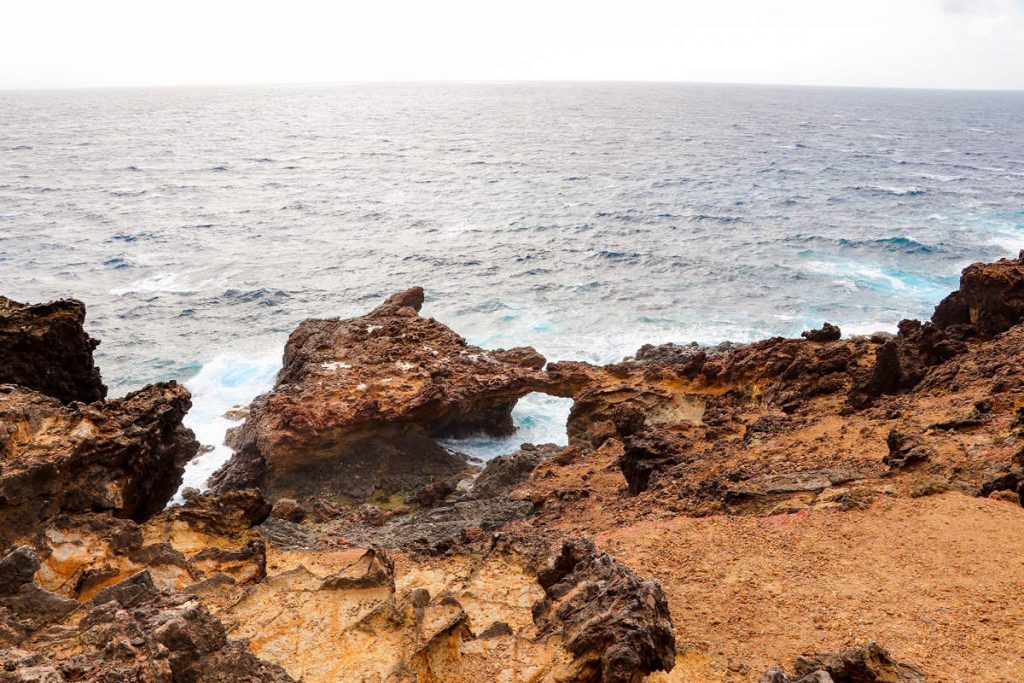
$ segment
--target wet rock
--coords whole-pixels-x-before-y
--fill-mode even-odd
[[[175,382],[153,385],[106,403],[64,405],[55,399],[28,389],[7,385],[0,387],[0,506],[0,540],[25,537],[59,513],[106,511],[141,522],[163,509],[180,483],[185,463],[196,455],[199,445],[191,432],[180,423],[190,404],[189,392]]]
[[[70,299],[35,305],[22,304],[0,296],[0,384],[17,384],[54,397],[63,402],[81,401],[87,403],[102,400],[106,395],[106,389],[101,380],[99,369],[94,365],[93,352],[99,342],[84,332],[85,307],[82,302]]]
[[[606,554],[597,552],[589,542],[574,538],[564,543],[560,551],[550,559],[538,576],[547,597],[534,606],[533,613],[540,637],[560,636],[565,649],[574,656],[573,669],[576,677],[570,680],[609,683],[633,683],[656,671],[670,671],[675,665],[675,643],[667,601],[658,582],[641,578]]]
[[[486,499],[506,495],[523,482],[527,480],[540,463],[556,456],[561,449],[553,444],[545,444],[538,446],[531,444],[523,444],[518,451],[511,454],[496,457],[490,460],[474,482],[473,486],[466,497],[470,499]]]
[[[935,452],[920,435],[907,434],[892,428],[887,437],[888,454],[883,458],[883,463],[893,469],[901,469],[930,459]]]
[[[801,336],[809,341],[818,342],[825,342],[838,341],[841,337],[841,331],[839,327],[830,323],[825,322],[821,328],[803,332]]]
[[[308,320],[299,325],[286,344],[283,366],[274,389],[254,402],[249,415],[235,441],[238,451],[210,482],[219,491],[254,485],[263,488],[270,497],[289,497],[304,501],[326,496],[338,504],[357,504],[376,497],[407,494],[435,481],[457,482],[469,468],[464,457],[439,446],[433,439],[482,432],[497,436],[512,433],[511,411],[518,398],[548,385],[541,356],[531,349],[488,351],[471,345],[445,325],[418,315],[423,299],[422,289],[414,288],[395,295],[367,316],[343,320]]]
[[[1017,259],[1002,259],[993,263],[974,263],[963,270],[959,289],[948,296],[937,306],[931,320],[937,327],[945,329],[969,328],[971,332],[987,337],[1007,330],[1024,319],[1024,250]]]

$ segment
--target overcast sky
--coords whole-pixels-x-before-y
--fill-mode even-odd
[[[678,0],[669,3],[646,0],[421,0],[414,2],[377,0],[318,2],[310,0],[4,0],[0,16],[0,88],[29,87],[263,83],[311,83],[390,80],[648,80],[1012,89],[1024,89],[1024,0]]]

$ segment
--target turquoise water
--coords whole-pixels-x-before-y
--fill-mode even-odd
[[[549,358],[614,362],[647,342],[748,341],[771,335],[795,335],[828,319],[851,333],[893,328],[902,317],[926,317],[969,262],[1015,255],[1024,245],[1024,94],[640,84],[497,84],[133,90],[0,93],[0,293],[29,302],[71,295],[86,300],[103,376],[116,394],[159,379],[183,379],[196,395],[189,423],[213,446],[228,423],[219,415],[270,386],[285,338],[302,318],[363,314],[391,292],[419,283],[428,290],[424,314],[440,318],[480,346],[533,345]],[[530,441],[564,440],[565,405],[530,399],[515,414]],[[195,482],[227,454],[220,448],[189,470]],[[462,445],[484,456],[515,447],[513,441]]]

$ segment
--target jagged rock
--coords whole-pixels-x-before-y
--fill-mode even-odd
[[[537,576],[547,597],[533,607],[533,613],[540,637],[561,636],[564,648],[574,655],[575,681],[599,683],[635,683],[655,671],[671,671],[675,663],[675,642],[667,601],[657,581],[642,579],[607,554],[597,552],[589,541],[574,539],[564,542],[561,549]]]
[[[825,322],[821,328],[803,332],[801,335],[804,339],[815,342],[826,342],[837,341],[841,339],[841,331],[839,327],[830,323]]]
[[[895,662],[888,651],[872,641],[862,646],[849,648],[834,653],[800,656],[794,660],[793,667],[797,683],[817,683],[817,681],[832,681],[836,683],[924,683],[925,679],[922,673],[912,665]],[[822,673],[828,677],[821,678]]]
[[[458,481],[469,468],[464,457],[438,446],[434,437],[460,436],[479,431],[499,436],[512,432],[511,410],[519,397],[548,385],[541,356],[531,349],[487,351],[471,345],[445,325],[418,315],[424,291],[414,288],[395,295],[368,315],[344,320],[306,320],[292,333],[285,349],[283,366],[273,391],[257,399],[235,443],[239,450],[210,482],[219,491],[258,484],[271,497],[287,496],[303,501],[325,496],[342,505],[403,492],[407,494],[437,480]]]
[[[24,537],[59,513],[108,511],[140,522],[161,510],[177,489],[186,462],[195,456],[199,445],[191,432],[180,423],[190,404],[189,392],[176,382],[155,384],[106,403],[64,405],[55,399],[14,385],[0,386],[0,540]]]
[[[1002,259],[993,263],[974,263],[963,270],[959,289],[948,296],[937,306],[932,317],[933,323],[940,328],[957,328],[970,327],[979,335],[990,336],[1004,331],[1024,320],[1024,250],[1016,259]]]
[[[246,683],[253,681],[284,683],[293,681],[281,667],[258,660],[242,642],[228,640],[224,627],[195,596],[184,593],[158,590],[147,572],[142,572],[100,593],[73,613],[53,614],[48,629],[37,624],[33,637],[18,644],[19,648],[0,651],[1,681],[138,681],[149,683],[195,682]]]
[[[526,481],[541,462],[553,458],[561,449],[553,444],[545,444],[537,446],[528,443],[522,445],[518,451],[510,454],[496,457],[490,460],[474,482],[472,488],[466,497],[470,499],[487,499],[506,495],[522,482]]]
[[[271,506],[257,489],[244,489],[220,494],[207,493],[185,496],[185,504],[166,509],[160,516],[170,522],[180,520],[193,530],[209,534],[222,535],[236,535],[261,524],[271,513]]]
[[[885,394],[894,394],[906,391],[917,385],[931,367],[941,364],[963,352],[967,348],[962,341],[950,337],[940,328],[930,323],[921,324],[918,320],[904,320],[899,323],[899,332],[897,336],[887,341],[877,350],[873,366],[868,375],[857,383],[851,392],[850,402],[859,408],[869,404],[872,399]]]
[[[648,429],[626,440],[622,456],[618,460],[618,464],[627,482],[629,492],[635,496],[648,489],[654,474],[668,469],[679,462],[691,445],[690,440],[683,436],[660,429]]]
[[[920,435],[907,434],[894,429],[889,432],[887,439],[888,453],[883,459],[883,463],[893,469],[898,469],[907,467],[929,459],[934,453],[934,449],[930,447]]]
[[[101,380],[99,369],[94,365],[93,351],[99,343],[84,332],[85,307],[82,302],[70,299],[35,305],[22,304],[0,296],[0,384],[17,384],[54,397],[63,402],[81,401],[86,403],[101,400],[106,396],[106,389]]]

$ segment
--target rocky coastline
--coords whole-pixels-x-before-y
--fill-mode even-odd
[[[620,363],[549,362],[532,348],[483,350],[423,313],[423,289],[398,292],[363,317],[304,321],[289,338],[275,387],[255,400],[230,440],[235,453],[202,491],[186,490],[183,505],[167,507],[200,443],[181,423],[191,404],[187,389],[174,382],[146,386],[122,398],[107,399],[78,300],[32,305],[0,301],[0,681],[284,682],[373,681],[887,683],[1024,680],[1024,507],[1024,251],[1019,258],[969,266],[929,321],[904,320],[896,332],[846,338],[828,322],[798,339],[773,338],[750,344],[646,346]],[[474,434],[509,435],[515,401],[535,391],[572,399],[566,447],[530,444],[480,466],[440,441]]]

